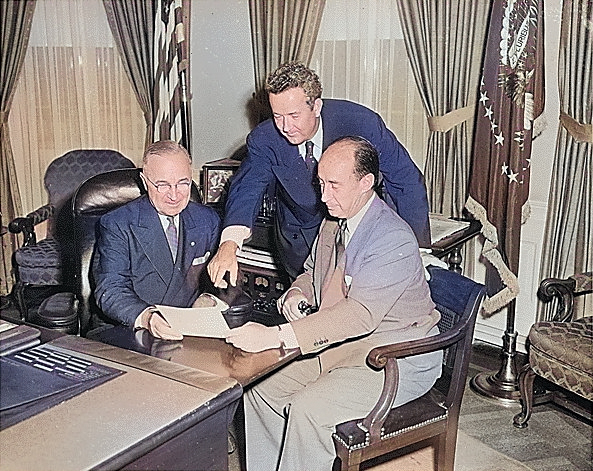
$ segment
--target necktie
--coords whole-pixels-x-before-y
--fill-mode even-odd
[[[177,252],[178,246],[178,240],[177,229],[174,221],[174,217],[168,216],[167,218],[169,222],[166,232],[166,235],[171,251],[174,262],[176,259]]]
[[[338,222],[338,226],[339,228],[336,234],[335,248],[336,250],[336,257],[335,262],[337,267],[338,262],[342,255],[345,249],[346,235],[347,227],[347,223],[346,219],[340,219]]]
[[[306,153],[305,154],[305,161],[308,171],[313,174],[316,168],[317,164],[317,162],[313,155],[313,149],[314,145],[312,141],[306,141],[305,146]]]

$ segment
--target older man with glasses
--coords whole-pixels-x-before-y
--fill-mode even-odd
[[[147,194],[104,215],[99,222],[95,257],[93,268],[96,283],[95,296],[98,305],[106,316],[113,321],[138,329],[147,329],[153,336],[170,340],[182,339],[182,335],[172,329],[154,306],[158,304],[180,307],[191,307],[200,294],[200,278],[208,260],[217,247],[220,222],[218,215],[211,209],[190,200],[192,177],[191,158],[186,149],[172,141],[161,141],[151,144],[145,151],[141,176]]]

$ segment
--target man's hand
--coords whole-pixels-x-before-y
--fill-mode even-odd
[[[286,296],[282,297],[278,300],[277,305],[279,312],[290,322],[301,318],[306,317],[307,313],[299,309],[299,304],[302,302],[309,304],[308,300],[302,292],[298,289],[291,288],[286,294]]]
[[[270,349],[280,347],[281,343],[279,336],[279,331],[277,327],[268,327],[258,323],[248,322],[242,326],[230,330],[226,337],[227,343],[231,343],[236,347],[248,352],[259,352]]]
[[[229,274],[229,281],[232,286],[236,286],[238,267],[238,263],[236,253],[238,246],[234,241],[228,240],[220,245],[218,250],[208,265],[207,269],[210,277],[215,287],[220,288],[228,288],[228,283],[223,279],[227,271]]]
[[[157,309],[151,309],[143,313],[137,328],[146,329],[150,334],[157,338],[160,338],[166,340],[183,340],[183,335],[173,329],[160,313]]]

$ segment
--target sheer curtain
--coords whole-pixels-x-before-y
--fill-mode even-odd
[[[408,60],[396,5],[393,0],[372,0],[361,2],[357,0],[327,0],[310,66],[319,74],[323,87],[323,97],[347,99],[365,105],[380,114],[388,126],[407,149],[418,166],[422,169],[428,134],[428,128],[422,104]]]
[[[24,214],[48,202],[42,182],[45,170],[51,161],[71,149],[84,148],[108,148],[117,150],[137,163],[141,161],[145,137],[145,123],[143,114],[127,77],[112,36],[101,0],[38,0],[34,15],[29,46],[9,119],[11,137]]]
[[[591,67],[591,58],[593,54],[593,3],[589,0],[564,1],[563,5],[558,68],[560,104],[560,124],[557,137],[540,272],[540,279],[551,277],[566,278],[576,273],[593,270],[593,234],[592,211],[593,188],[592,170],[593,137],[592,124],[593,100],[593,79]],[[538,320],[549,320],[553,316],[555,307],[553,303],[539,303]],[[584,316],[584,302],[587,297],[580,297],[575,305],[576,316]]]

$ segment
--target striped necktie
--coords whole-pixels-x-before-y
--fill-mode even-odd
[[[177,229],[174,221],[174,217],[168,216],[167,218],[169,222],[166,232],[166,235],[171,251],[174,262],[176,259],[177,252],[178,246],[178,238]]]
[[[312,141],[306,141],[305,146],[306,153],[305,154],[305,161],[307,168],[311,174],[314,174],[317,166],[317,162],[313,154],[313,149],[314,145]]]
[[[345,249],[346,236],[347,226],[347,219],[340,219],[338,222],[338,226],[339,228],[336,234],[335,244],[336,256],[335,262],[337,267],[338,262],[342,255]]]

